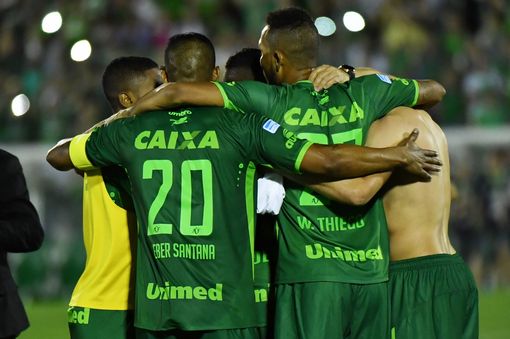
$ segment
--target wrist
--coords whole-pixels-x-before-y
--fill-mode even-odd
[[[404,167],[408,165],[409,161],[408,153],[406,147],[398,146],[393,146],[395,147],[390,147],[386,148],[387,152],[386,155],[385,160],[388,161],[394,165],[391,166],[396,167]]]
[[[349,81],[353,80],[356,76],[355,71],[356,73],[356,69],[352,66],[345,64],[344,64],[339,67],[339,69],[340,69],[347,73],[347,74],[349,77]]]

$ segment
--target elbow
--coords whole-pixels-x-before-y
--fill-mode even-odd
[[[352,190],[350,194],[349,195],[349,204],[351,205],[358,206],[362,206],[367,204],[372,198],[372,196],[365,191],[362,187],[358,187],[357,189]]]
[[[41,223],[37,223],[36,227],[34,227],[34,230],[31,237],[30,241],[27,245],[27,251],[30,252],[32,251],[36,251],[41,248],[44,238],[44,231],[40,224]]]
[[[70,159],[65,159],[69,161],[64,161],[65,156],[60,150],[56,149],[52,149],[47,153],[46,157],[46,161],[54,168],[60,171],[67,171],[73,168],[73,167],[70,162]]]
[[[446,94],[446,90],[443,85],[442,86],[439,82],[432,80],[430,80],[431,85],[425,100],[424,104],[426,104],[428,108],[429,107],[441,102]]]
[[[434,87],[435,101],[436,103],[441,102],[446,94],[446,90],[444,86],[441,84],[437,82],[435,82]]]

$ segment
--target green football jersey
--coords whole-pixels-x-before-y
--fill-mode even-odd
[[[293,182],[285,181],[286,195],[278,219],[279,227],[279,250],[275,282],[280,283],[293,283],[317,281],[334,281],[348,283],[375,283],[387,280],[389,248],[386,220],[381,199],[374,199],[366,206],[356,207],[333,203]],[[274,86],[252,81],[225,83],[215,83],[224,97],[225,106],[243,112],[263,113],[303,138],[322,144],[352,143],[359,145],[364,144],[370,124],[396,106],[414,106],[418,97],[417,81],[402,79],[391,80],[387,75],[374,75],[355,79],[345,84],[336,85],[327,90],[316,92],[311,82],[301,81],[293,85]]]
[[[244,115],[219,108],[190,108],[170,112],[160,111],[118,121],[96,130],[86,138],[75,137],[71,146],[71,157],[77,167],[119,165],[126,169],[130,181],[139,229],[137,255],[135,305],[135,326],[151,330],[181,329],[186,330],[210,330],[252,327],[257,326],[253,277],[253,232],[256,210],[255,164],[268,164],[288,170],[298,170],[303,157],[311,143],[297,138],[270,119],[256,115]]]

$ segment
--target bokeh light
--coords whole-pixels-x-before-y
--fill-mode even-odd
[[[336,32],[336,24],[331,18],[323,16],[321,17],[316,18],[315,23],[316,29],[317,27],[318,33],[322,36],[329,36]]]
[[[23,115],[29,110],[30,106],[30,101],[26,95],[24,94],[20,94],[16,96],[12,99],[11,106],[11,110],[13,115],[16,116],[21,116]]]
[[[71,58],[73,60],[77,62],[81,62],[87,60],[90,56],[92,51],[92,47],[88,40],[80,40],[73,45],[70,52]]]
[[[343,19],[343,23],[344,25],[347,29],[348,30],[352,32],[358,32],[364,29],[365,25],[365,21],[361,14],[357,12],[351,11],[349,11],[344,14]]]
[[[41,23],[41,28],[44,32],[49,34],[57,32],[61,27],[62,25],[62,18],[61,14],[57,11],[56,11],[46,14]]]

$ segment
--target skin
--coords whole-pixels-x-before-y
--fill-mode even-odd
[[[150,93],[137,103],[132,109],[121,112],[114,118],[121,118],[142,113],[148,111],[163,109],[167,109],[184,105],[213,106],[224,107],[224,101],[219,89],[213,84],[209,82],[182,83],[166,83]],[[273,84],[294,83],[301,80],[307,80],[312,73],[313,69],[312,67],[301,68],[294,65],[282,50],[272,48],[267,39],[270,28],[266,25],[261,33],[259,41],[259,47],[262,53],[261,59],[261,63],[265,76],[269,83]],[[419,88],[419,94],[417,102],[417,106],[424,107],[429,107],[441,101],[446,92],[442,85],[433,80],[417,80]]]
[[[370,176],[325,184],[309,184],[311,188],[323,195],[338,202],[357,205],[363,205],[372,199],[385,183],[383,201],[390,234],[390,260],[399,260],[434,254],[451,254],[455,253],[448,236],[448,226],[451,196],[450,170],[446,137],[440,128],[425,111],[400,107],[393,110],[385,117],[373,123],[369,131],[366,146],[388,146],[397,142],[401,136],[406,134],[411,125],[420,128],[421,135],[417,143],[420,147],[425,147],[439,150],[439,156],[443,164],[442,171],[436,175],[428,182],[419,182],[400,171],[375,174]],[[427,208],[415,208],[418,206],[427,206]]]
[[[325,66],[320,66],[314,72],[314,68],[303,68],[295,67],[283,51],[272,47],[268,40],[268,35],[270,32],[270,27],[266,25],[263,29],[259,41],[259,48],[262,52],[261,63],[264,73],[268,82],[273,84],[294,83],[298,81],[309,79],[313,81],[316,88],[325,88],[332,85],[331,78],[327,77],[334,77],[332,74],[328,75],[327,72],[321,72]],[[443,86],[433,80],[418,80],[419,90],[419,97],[416,105],[422,107],[429,107],[441,101],[446,92]],[[361,68],[358,75],[363,75],[379,73],[371,68]],[[345,72],[341,71],[340,76],[341,82],[345,82]]]
[[[139,79],[131,84],[131,88],[118,93],[117,98],[118,98],[117,107],[124,108],[128,108],[134,105],[141,97],[150,92],[163,83],[162,73],[159,68],[153,68],[144,72],[145,77]],[[67,138],[61,140],[53,147],[48,152],[46,158],[47,162],[57,170],[66,171],[74,168],[69,156],[69,146],[72,138]],[[88,130],[91,131],[94,127]]]
[[[163,72],[157,68],[153,68],[144,72],[144,77],[139,79],[131,83],[131,88],[123,91],[118,94],[118,104],[120,104],[119,109],[123,109],[128,108],[134,105],[138,99],[142,97],[146,94],[153,90],[165,82],[163,78]]]

